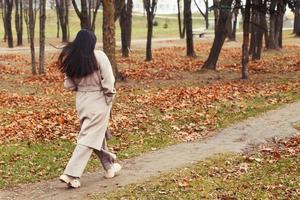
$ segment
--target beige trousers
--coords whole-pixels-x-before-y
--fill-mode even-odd
[[[88,162],[90,158],[92,153],[95,152],[95,153],[100,160],[101,163],[104,169],[107,170],[110,168],[114,161],[113,156],[112,158],[112,153],[108,152],[108,150],[106,140],[104,140],[103,145],[101,150],[97,150],[90,147],[78,144],[77,145],[74,150],[72,156],[69,161],[65,169],[64,174],[74,177],[81,177]]]

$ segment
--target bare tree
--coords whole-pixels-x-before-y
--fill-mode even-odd
[[[185,36],[185,23],[182,23],[181,14],[182,7],[181,4],[181,0],[177,0],[178,17],[178,21],[179,35],[182,40]]]
[[[40,46],[39,63],[39,73],[41,74],[45,73],[45,38],[45,31],[46,13],[46,0],[40,0],[39,4],[40,18]]]
[[[121,10],[120,17],[119,22],[120,20],[121,34],[122,52],[122,56],[124,57],[128,57],[129,55],[129,51],[131,44],[132,23],[132,17],[133,1],[131,0],[127,0]]]
[[[17,34],[17,44],[18,46],[22,46],[23,44],[23,5],[22,0],[15,0],[15,26]]]
[[[251,0],[246,0],[246,4],[244,17],[243,26],[243,36],[242,55],[242,79],[248,79],[249,77],[248,67],[249,59],[249,35],[250,19],[251,5]]]
[[[269,9],[270,15],[269,35],[268,44],[268,49],[278,49],[282,47],[282,38],[283,20],[284,14],[286,10],[286,8],[287,2],[284,0],[273,0],[275,1],[271,1],[271,4]]]
[[[96,0],[96,6],[92,6],[95,4],[95,1],[89,0],[81,0],[81,11],[80,11],[76,2],[76,0],[72,0],[72,3],[76,13],[80,20],[82,29],[88,29],[94,31],[97,12],[100,6],[101,0]],[[92,14],[92,8],[94,8],[93,16]]]
[[[5,0],[5,11],[6,9],[5,18],[5,25],[7,37],[8,45],[9,48],[13,48],[14,44],[13,46],[13,41],[12,24],[12,16],[11,18],[12,14],[13,4],[13,0]]]
[[[219,12],[218,23],[216,29],[215,36],[211,50],[208,58],[205,62],[202,68],[216,70],[216,65],[223,45],[227,35],[227,31],[226,24],[228,19],[230,19],[231,10],[232,8],[232,4],[233,0],[221,0],[219,7]]]
[[[7,38],[7,34],[6,21],[5,19],[6,15],[6,4],[5,0],[0,0],[0,4],[2,11],[1,15],[2,14],[3,27],[4,33],[3,37],[3,41],[6,42]]]
[[[294,23],[293,32],[294,32],[296,36],[300,36],[300,1],[298,0],[294,0],[290,3],[294,4],[291,6],[293,6],[292,9],[294,13]]]
[[[193,34],[192,21],[191,4],[191,0],[184,0],[184,21],[186,29],[186,44],[187,56],[188,56],[192,57],[196,55],[195,54],[193,42]]]
[[[144,7],[146,11],[147,15],[147,29],[148,27],[147,36],[146,54],[146,61],[151,61],[152,59],[152,45],[153,27],[153,22],[155,17],[156,7],[157,9],[157,4],[158,0],[143,0],[144,4]]]
[[[117,67],[116,59],[115,54],[115,48],[116,44],[115,37],[115,11],[114,0],[103,0],[103,47],[104,51],[108,57],[112,65],[113,71],[116,78],[117,79],[121,79],[121,77]]]
[[[69,17],[69,5],[68,0],[64,0],[58,1],[60,0],[56,0],[56,6],[59,18],[59,23],[61,27],[62,35],[62,42],[67,42],[69,39],[68,29]]]
[[[203,1],[205,5],[205,11],[202,11],[201,7],[199,5],[196,0],[194,0],[194,4],[195,4],[198,10],[205,20],[205,26],[207,30],[209,27],[209,1],[207,0],[203,0]]]
[[[36,70],[35,55],[34,38],[34,27],[35,22],[34,15],[33,0],[29,0],[28,14],[29,20],[29,34],[30,42],[31,56],[32,74],[36,74]]]

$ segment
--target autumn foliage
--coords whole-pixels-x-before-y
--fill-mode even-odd
[[[295,90],[300,84],[299,74],[300,68],[299,52],[300,48],[296,46],[285,46],[285,52],[269,55],[264,59],[250,63],[250,72],[253,78],[248,81],[239,80],[240,63],[240,48],[225,48],[220,59],[219,71],[215,73],[202,73],[198,71],[203,62],[203,58],[188,58],[184,56],[185,49],[181,47],[170,47],[160,48],[154,51],[154,60],[150,62],[145,62],[141,53],[136,51],[130,58],[117,58],[121,73],[127,78],[127,83],[118,84],[117,88],[118,94],[114,107],[111,128],[115,136],[125,138],[124,129],[127,132],[151,135],[155,127],[161,128],[161,121],[170,124],[173,133],[171,137],[186,141],[194,140],[205,136],[218,124],[218,113],[223,104],[232,104],[231,112],[243,111],[243,105],[241,101],[261,97],[269,97],[273,95]],[[4,83],[0,91],[1,124],[0,131],[0,142],[7,142],[13,140],[25,140],[33,142],[37,140],[50,140],[59,138],[74,139],[79,129],[79,124],[74,107],[74,98],[72,93],[64,91],[62,83],[64,77],[58,72],[55,61],[57,54],[49,53],[46,65],[47,75],[30,76],[30,58],[25,55],[4,54],[0,56],[0,80]],[[207,44],[197,44],[196,51],[207,52]],[[271,104],[288,101],[286,98],[267,102]],[[190,123],[181,123],[188,119]]]

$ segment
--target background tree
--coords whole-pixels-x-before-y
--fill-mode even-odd
[[[72,0],[72,3],[76,13],[80,20],[81,28],[84,29],[88,29],[94,31],[96,18],[97,12],[100,6],[100,0],[81,0],[81,11],[80,11],[76,2],[76,0]],[[92,10],[94,7],[94,11],[92,15]]]
[[[181,14],[182,7],[181,4],[181,0],[177,0],[177,6],[178,12],[177,17],[178,15],[178,21],[179,35],[182,40],[185,36],[185,25],[186,24],[182,23]]]
[[[131,0],[127,0],[121,10],[119,22],[120,22],[121,34],[122,52],[122,56],[124,57],[128,57],[129,55],[129,51],[131,44],[132,25],[132,17],[133,1]]]
[[[39,73],[41,74],[45,73],[45,66],[44,68],[45,62],[45,31],[46,13],[46,0],[40,0],[39,4],[40,18],[40,46],[39,63]]]
[[[263,42],[263,36],[266,29],[267,31],[266,18],[266,14],[267,10],[266,6],[267,1],[259,0],[252,0],[252,10],[251,14],[252,18],[251,22],[251,39],[250,48],[249,50],[253,60],[256,60],[261,58],[261,54]]]
[[[17,45],[19,46],[23,45],[23,4],[22,0],[15,0],[15,25],[17,36]]]
[[[294,13],[294,21],[293,32],[296,36],[300,36],[300,1],[298,0],[292,0],[290,1],[289,2],[289,7],[291,8]]]
[[[227,31],[228,31],[226,27],[227,20],[230,19],[231,9],[233,0],[221,0],[220,4],[219,5],[219,12],[218,23],[216,29],[215,36],[211,50],[208,58],[205,62],[203,66],[204,69],[209,69],[216,70],[216,66],[218,58],[227,35]]]
[[[7,35],[6,22],[5,18],[6,14],[6,11],[5,0],[0,0],[1,11],[2,11],[1,15],[3,23],[3,29],[4,31],[3,40],[5,43],[7,39]]]
[[[246,0],[246,4],[244,17],[243,24],[243,36],[242,55],[242,79],[248,79],[249,77],[248,67],[249,59],[249,34],[250,16],[251,4],[250,0]]]
[[[56,0],[56,6],[59,18],[59,23],[61,27],[62,35],[62,42],[67,42],[69,39],[69,5],[68,0]],[[58,31],[59,33],[59,30]]]
[[[276,50],[282,47],[282,38],[283,20],[284,14],[286,10],[286,8],[287,2],[283,0],[275,0],[270,2],[270,6],[269,10],[270,14],[269,31],[268,45],[268,49],[274,49]]]
[[[108,57],[112,65],[113,71],[116,78],[117,79],[121,79],[117,66],[115,54],[115,48],[116,44],[115,37],[115,4],[114,0],[103,0],[103,49],[106,54]]]
[[[27,34],[28,38],[28,42],[30,43],[30,24],[31,23],[33,24],[31,24],[34,29],[35,29],[36,20],[37,12],[39,6],[37,4],[37,0],[31,0],[33,1],[27,0],[21,0],[23,1],[23,5],[24,9],[23,9],[25,25],[26,25]],[[29,8],[30,2],[32,2],[32,6],[31,4],[33,11],[33,18],[31,22],[30,21],[29,16]]]
[[[8,47],[11,48],[15,45],[13,45],[13,41],[12,24],[12,16],[13,4],[13,0],[5,0],[5,23],[6,33],[7,35]]]
[[[152,45],[153,27],[153,23],[155,16],[156,9],[158,0],[143,0],[144,3],[144,7],[147,14],[147,37],[146,54],[146,61],[151,61],[152,59]]]
[[[201,7],[199,5],[196,0],[193,0],[198,10],[203,17],[205,21],[205,26],[207,30],[209,27],[209,1],[207,0],[203,0],[203,2],[205,6],[205,11],[202,11]]]
[[[216,31],[219,19],[220,9],[219,11],[220,5],[220,0],[213,0],[213,4],[214,20],[214,25],[215,33],[216,35]]]
[[[29,26],[29,36],[30,40],[31,58],[31,64],[32,74],[36,74],[35,51],[34,40],[35,20],[34,15],[33,0],[29,0],[28,10]]]
[[[235,0],[234,5],[234,7],[230,15],[230,19],[227,22],[228,35],[227,36],[229,41],[236,41],[236,36],[237,20],[240,8],[241,8],[241,0]]]
[[[189,57],[195,56],[195,54],[193,42],[193,30],[192,21],[191,4],[191,0],[184,0],[184,21],[186,29],[186,40],[187,56],[191,56]]]

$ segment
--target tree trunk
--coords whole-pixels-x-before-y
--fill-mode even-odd
[[[282,41],[280,41],[280,36],[282,33],[283,15],[284,17],[286,2],[285,4],[284,0],[275,0],[277,1],[272,1],[270,8],[270,28],[269,32],[268,49],[273,49],[278,50]]]
[[[230,14],[231,10],[229,8],[231,7],[232,3],[233,0],[221,0],[220,5],[220,13],[218,21],[218,24],[216,29],[215,36],[212,48],[211,47],[210,53],[208,58],[205,62],[203,66],[203,68],[207,69],[216,70],[216,65],[223,45],[227,35],[226,23],[230,18]]]
[[[195,56],[193,41],[193,34],[192,21],[191,4],[191,0],[184,0],[184,21],[186,29],[186,40],[187,56],[188,56],[192,57]]]
[[[300,36],[300,2],[296,4],[295,7],[295,11],[294,26],[294,32],[296,36]]]
[[[182,40],[185,36],[185,26],[184,24],[182,29],[181,14],[181,7],[180,3],[181,5],[181,0],[177,0],[178,15],[176,16],[178,16],[178,20],[179,34],[179,35]]]
[[[215,19],[214,18],[214,23],[215,35],[217,31],[217,29],[219,18],[220,11],[219,8],[220,4],[219,0],[213,0],[214,15]]]
[[[132,12],[133,4],[132,0],[128,0],[126,4],[123,7],[120,14],[120,17],[119,22],[120,20],[121,35],[122,51],[122,55],[123,57],[127,57],[129,56],[129,52],[131,39],[132,21]]]
[[[146,54],[146,61],[151,61],[152,59],[152,44],[153,26],[153,22],[154,20],[157,3],[157,1],[144,0],[144,7],[146,11],[147,15],[147,26],[148,28],[147,33],[147,37]]]
[[[248,79],[249,77],[248,67],[249,59],[249,33],[250,15],[250,0],[246,0],[246,4],[244,20],[243,27],[243,37],[242,54],[242,79]]]
[[[36,74],[36,70],[35,55],[34,38],[34,17],[33,4],[33,0],[29,0],[29,6],[28,10],[29,18],[29,33],[30,41],[31,57],[32,73],[32,74]]]
[[[22,46],[23,44],[23,5],[22,0],[15,0],[15,25],[17,36],[17,46]]]
[[[4,0],[3,1],[1,0],[2,9],[2,13],[3,29],[4,30],[3,41],[6,42],[7,40],[7,33],[6,18],[6,11],[7,13],[6,1]]]
[[[56,3],[56,7],[55,5],[56,13],[56,18],[57,22],[56,20],[57,28],[57,38],[61,37],[60,36],[60,17],[59,10],[60,8],[58,2],[57,4],[57,0],[55,1]]]
[[[251,37],[252,55],[252,60],[257,60],[261,59],[261,55],[263,39],[264,31],[267,27],[265,27],[264,20],[266,17],[266,9],[265,4],[263,4],[262,0],[256,0],[256,9],[254,9],[252,10],[252,14],[255,15],[255,20],[254,22],[255,26],[252,26],[253,30],[252,31]],[[256,39],[252,40],[252,37]]]
[[[40,74],[44,74],[45,72],[45,37],[45,31],[46,13],[46,0],[40,0],[40,4],[39,8],[40,12],[40,47],[39,64],[39,72]]]
[[[96,6],[95,6],[92,20],[91,25],[92,23],[92,30],[94,33],[95,29],[95,26],[96,18],[98,11],[99,7],[100,9],[101,1],[100,0],[96,0],[97,2],[96,1]]]
[[[153,27],[153,20],[151,14],[147,14],[147,26],[148,30],[147,33],[147,37],[146,54],[146,61],[151,61],[152,59],[152,43]]]
[[[62,35],[62,42],[68,42],[69,38],[68,29],[68,17],[69,19],[68,10],[68,0],[60,0],[62,1],[56,0],[56,5],[58,6],[59,22],[61,27]]]
[[[209,4],[208,0],[205,0],[204,4],[205,3],[206,12],[205,10],[205,24],[207,30],[209,27],[209,6],[208,2]]]
[[[116,61],[115,52],[115,48],[116,44],[115,39],[115,23],[114,19],[115,15],[114,0],[103,0],[103,48],[111,63],[114,74],[117,80],[121,78],[118,70]]]
[[[79,11],[76,1],[77,0],[72,0],[72,3],[76,13],[80,20],[81,29],[85,29],[92,30],[91,23],[91,21],[89,19],[88,8],[87,1],[85,0],[81,0],[81,11]]]
[[[7,35],[8,45],[9,48],[13,48],[13,40],[12,25],[11,21],[12,19],[11,15],[12,15],[13,4],[13,0],[5,0],[6,12],[5,18],[6,30]]]

